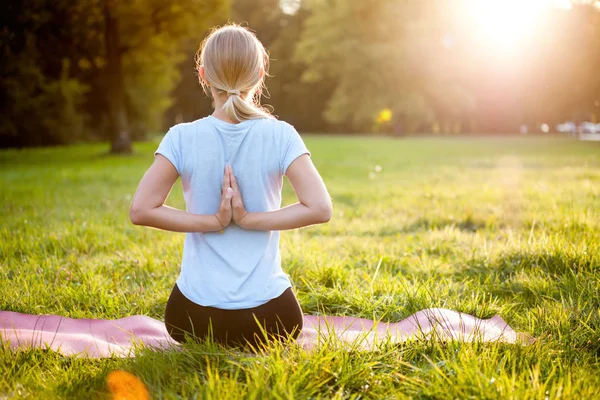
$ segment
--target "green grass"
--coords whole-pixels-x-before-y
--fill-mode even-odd
[[[134,359],[79,360],[40,350],[17,352],[0,350],[0,398],[107,398],[106,376],[111,370],[122,369],[138,375],[156,398],[289,398],[512,398],[517,399],[598,398],[600,390],[600,145],[555,139],[407,139],[320,137],[305,138],[334,201],[334,216],[330,224],[282,233],[282,266],[291,277],[305,313],[326,313],[396,321],[427,307],[445,307],[487,318],[499,313],[514,328],[539,338],[532,346],[422,342],[383,346],[372,353],[325,347],[314,353],[276,346],[268,355],[252,357],[206,345],[187,346],[186,351],[161,353],[144,350]],[[0,152],[0,309],[39,314],[59,314],[70,317],[117,318],[140,313],[162,320],[166,301],[177,276],[184,235],[131,226],[127,208],[141,176],[151,162],[156,142],[136,145],[136,155],[125,158],[105,155],[106,145],[85,145],[63,148]],[[179,182],[168,203],[184,207]],[[285,203],[294,201],[292,189],[286,184]]]

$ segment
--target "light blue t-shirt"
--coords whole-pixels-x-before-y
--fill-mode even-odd
[[[248,120],[234,125],[210,116],[188,123],[183,123],[170,128],[155,153],[165,156],[176,168],[181,178],[187,212],[195,214],[215,214],[219,208],[225,164],[231,164],[248,212],[263,212],[281,209],[281,194],[284,175],[288,167],[295,159],[304,154],[310,154],[298,133],[290,124],[271,118]],[[289,277],[282,271],[279,246],[279,231],[258,231],[242,229],[232,221],[222,232],[194,233],[186,234],[180,273],[177,284],[182,293],[191,301],[200,305],[228,309],[241,309],[259,306],[280,295],[291,285]]]

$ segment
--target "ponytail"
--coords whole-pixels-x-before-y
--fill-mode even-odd
[[[226,114],[231,120],[241,122],[245,120],[263,118],[272,118],[272,116],[263,108],[260,105],[251,103],[243,99],[237,90],[233,91],[227,91],[228,98],[222,107]],[[232,92],[238,92],[236,93],[230,93]]]

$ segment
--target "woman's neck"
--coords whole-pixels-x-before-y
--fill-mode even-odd
[[[236,124],[240,121],[233,120],[229,117],[223,109],[223,107],[229,96],[225,93],[217,93],[213,90],[211,90],[214,101],[214,110],[212,116],[216,118],[224,121],[229,123]]]
[[[212,116],[220,120],[230,123],[234,124],[239,123],[239,121],[235,121],[230,118],[229,117],[222,109],[223,103],[219,105],[215,101],[215,109],[212,114]]]

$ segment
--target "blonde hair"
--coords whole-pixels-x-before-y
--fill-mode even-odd
[[[272,118],[269,112],[260,105],[260,98],[264,84],[264,77],[267,73],[268,67],[268,55],[263,45],[251,31],[239,25],[231,24],[213,30],[203,41],[196,58],[197,68],[203,65],[205,81],[200,76],[200,82],[206,94],[210,96],[210,86],[220,93],[227,93],[228,98],[222,108],[231,120],[241,122],[245,120],[263,118]]]

